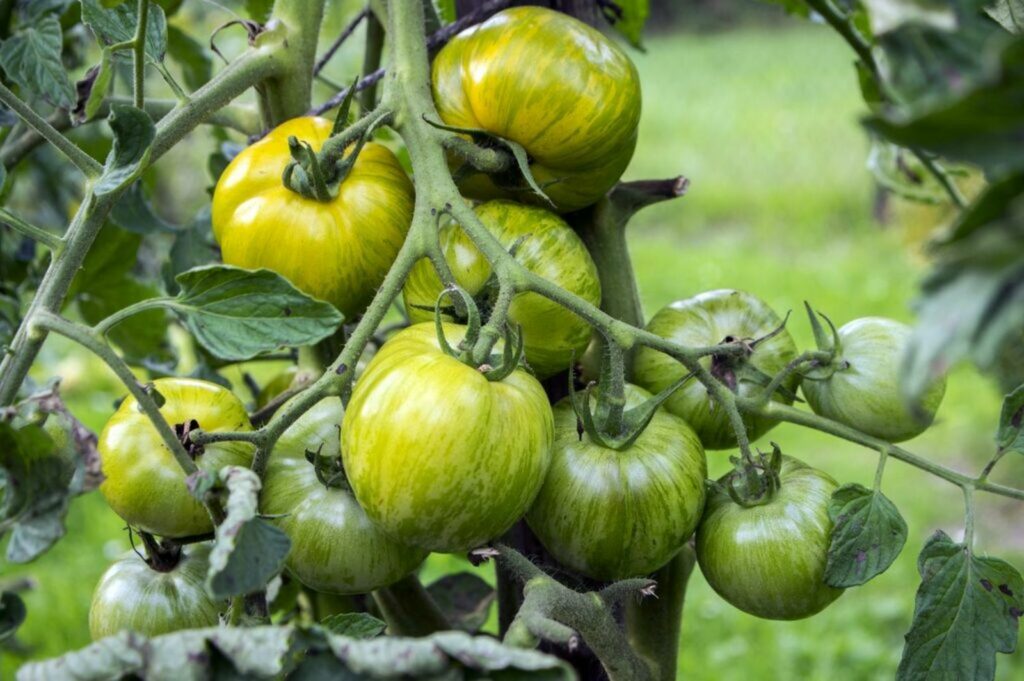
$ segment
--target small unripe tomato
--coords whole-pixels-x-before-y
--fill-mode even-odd
[[[165,537],[182,537],[210,532],[213,527],[207,511],[189,492],[182,469],[134,398],[129,395],[108,421],[99,437],[98,446],[105,480],[99,488],[110,506],[129,526]],[[205,432],[247,431],[252,429],[244,406],[233,393],[219,385],[201,380],[182,378],[165,378],[154,381],[154,385],[165,401],[159,411],[172,426],[195,422]],[[213,473],[228,465],[248,467],[252,462],[253,450],[251,444],[240,442],[219,442],[206,445],[196,454],[196,464],[200,469]]]
[[[843,591],[825,584],[824,576],[833,525],[828,512],[829,501],[838,485],[829,475],[789,457],[783,457],[780,473],[781,486],[770,499],[759,505],[744,507],[734,501],[724,489],[714,488],[710,491],[704,513],[696,534],[696,553],[703,575],[715,591],[730,604],[750,614],[767,619],[792,620],[804,618],[819,612],[841,595]],[[727,485],[727,476],[718,481]]]
[[[475,212],[486,228],[508,249],[515,247],[515,258],[527,269],[595,305],[600,305],[601,291],[596,267],[581,239],[564,220],[549,211],[508,201],[492,201],[476,207]],[[509,310],[509,320],[522,328],[526,361],[538,377],[545,378],[568,368],[573,357],[582,355],[591,339],[591,329],[584,320],[555,302],[533,292],[523,292],[516,295]],[[473,296],[496,295],[497,291],[483,291],[492,273],[491,265],[458,225],[448,225],[441,230],[440,238],[441,247],[456,283]],[[433,319],[433,308],[443,287],[432,262],[423,258],[411,271],[403,292],[407,312],[414,323]],[[486,308],[493,300],[485,300],[482,307]]]
[[[211,223],[225,263],[249,269],[266,268],[281,274],[307,294],[331,303],[349,319],[361,313],[393,263],[411,223],[413,204],[413,187],[395,155],[384,146],[371,142],[364,146],[333,201],[323,202],[300,195],[283,185],[282,174],[291,160],[288,143],[290,135],[308,143],[317,152],[330,135],[333,123],[323,118],[307,117],[288,120],[236,156],[221,175],[213,195]]]
[[[525,513],[541,486],[550,461],[553,430],[551,410],[542,387],[534,377],[519,368],[500,381],[489,381],[481,371],[443,353],[432,322],[410,326],[386,342],[357,382],[345,415],[342,432],[342,449],[345,472],[357,499],[370,518],[397,541],[432,551],[462,553],[500,535]],[[454,346],[464,337],[464,328],[453,324],[442,325],[447,339]]]
[[[944,378],[935,381],[925,393],[916,414],[909,408],[900,391],[900,365],[911,334],[910,327],[891,319],[872,317],[851,321],[838,330],[838,346],[836,355],[830,366],[817,368],[802,379],[801,389],[809,405],[815,413],[840,422],[878,438],[893,442],[905,441],[924,432],[932,422],[943,397],[946,383]]]
[[[705,292],[688,299],[677,301],[661,309],[647,324],[647,331],[685,346],[704,347],[720,344],[727,339],[753,341],[763,338],[749,355],[731,364],[727,360],[718,364],[709,356],[700,362],[741,397],[755,396],[765,387],[764,376],[773,377],[797,356],[796,346],[785,328],[771,338],[765,338],[782,325],[783,320],[762,300],[746,292],[723,289]],[[737,445],[734,431],[727,414],[698,380],[692,378],[665,402],[666,408],[686,421],[697,433],[706,449],[715,450],[732,448]],[[635,383],[654,393],[662,391],[687,374],[688,370],[672,357],[644,346],[635,355]],[[750,441],[755,440],[776,425],[776,421],[760,416],[744,414],[743,419]],[[799,379],[794,375],[771,398],[776,401],[791,404]]]
[[[560,212],[576,210],[599,200],[621,176],[634,153],[642,98],[637,70],[623,50],[597,30],[565,14],[540,7],[516,7],[505,10],[457,35],[434,58],[432,75],[434,97],[441,119],[449,125],[482,130],[523,145],[529,157],[532,174]],[[511,191],[498,185],[487,175],[471,173],[461,185],[464,195],[477,199],[512,198],[535,202],[541,201],[522,183]]]
[[[209,565],[209,548],[203,544],[184,548],[178,563],[168,571],[159,571],[150,567],[140,556],[131,551],[113,563],[105,572],[95,590],[89,612],[89,628],[92,639],[96,640],[128,630],[147,636],[154,636],[179,630],[217,626],[223,603],[213,600],[206,592],[205,581]]]
[[[664,566],[683,546],[696,529],[705,501],[706,462],[700,440],[684,421],[660,408],[645,429],[633,443],[620,451],[604,447],[577,431],[577,418],[569,397],[554,406],[555,439],[551,464],[543,486],[527,516],[527,522],[549,552],[562,564],[594,579],[609,581],[646,575]],[[648,392],[627,384],[627,408],[631,408],[652,397]]]
[[[323,400],[300,417],[285,433],[274,448],[260,496],[261,512],[270,516],[281,516],[271,520],[288,535],[292,543],[286,562],[287,570],[305,585],[319,591],[341,594],[365,593],[392,583],[413,571],[426,557],[427,552],[399,544],[388,537],[369,520],[344,482],[330,487],[320,480],[314,466],[305,459],[305,451],[318,452],[324,456],[340,457],[339,434],[343,411],[340,398],[332,397]]]

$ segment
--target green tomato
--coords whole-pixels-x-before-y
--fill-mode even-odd
[[[718,345],[728,338],[754,340],[764,337],[777,329],[784,322],[768,305],[753,295],[740,291],[723,289],[705,292],[691,298],[675,302],[661,309],[647,324],[648,331],[679,344],[695,347]],[[766,382],[760,377],[773,376],[784,368],[797,354],[796,347],[788,331],[784,330],[758,344],[751,355],[734,366],[717,367],[709,356],[700,362],[720,378],[741,397],[749,397],[760,393]],[[668,410],[685,420],[695,430],[706,449],[715,450],[732,448],[737,445],[735,434],[726,412],[718,406],[702,383],[692,379],[671,396],[665,404]],[[654,393],[660,392],[688,373],[686,368],[670,356],[643,346],[635,355],[634,378],[637,384]],[[776,425],[776,421],[763,417],[744,414],[743,418],[750,440],[755,440]],[[794,376],[772,397],[775,401],[791,403],[798,379]]]
[[[783,457],[780,473],[781,487],[768,502],[747,508],[736,503],[724,489],[711,489],[696,537],[697,559],[706,580],[721,597],[734,606],[750,614],[767,619],[792,620],[808,617],[822,610],[842,594],[842,590],[826,585],[824,577],[832,526],[827,510],[831,496],[838,486],[830,476],[790,457]],[[727,475],[718,482],[727,484]]]
[[[516,7],[499,12],[483,23],[463,31],[440,50],[433,62],[432,78],[434,97],[441,119],[449,125],[480,129],[521,144],[529,156],[531,173],[561,212],[576,210],[597,201],[614,185],[630,162],[636,143],[641,107],[639,76],[630,59],[615,43],[595,29],[567,15],[540,7]],[[465,196],[482,199],[514,197],[533,202],[540,201],[521,181],[513,188],[496,184],[489,175],[470,174],[459,184]]]
[[[576,415],[568,397],[554,406],[555,438],[551,465],[541,491],[527,515],[528,524],[548,551],[562,564],[594,579],[609,581],[646,575],[665,565],[683,546],[697,526],[705,500],[706,461],[700,441],[687,423],[660,408],[633,444],[619,451],[600,446],[585,435],[578,435]],[[652,397],[648,392],[627,384],[627,408],[631,408]]]
[[[397,541],[437,552],[464,552],[500,535],[523,515],[537,495],[550,462],[553,428],[551,408],[537,379],[519,368],[501,381],[490,381],[479,371],[442,352],[432,323],[409,326],[386,342],[356,384],[342,425],[343,464],[355,496],[370,518]],[[455,346],[464,336],[464,327],[445,323],[443,328],[449,342]]]
[[[596,267],[580,237],[558,216],[546,210],[506,201],[492,201],[476,207],[475,212],[487,229],[508,249],[516,245],[515,258],[527,269],[596,306],[600,304],[601,290]],[[579,357],[584,353],[591,338],[591,329],[585,321],[558,304],[536,293],[524,292],[516,295],[509,310],[509,320],[521,326],[527,363],[539,377],[544,378],[567,369],[574,356]],[[455,225],[448,225],[440,232],[441,247],[456,282],[472,296],[496,295],[497,291],[485,291],[485,286],[492,274],[490,264],[465,233]],[[424,258],[412,269],[403,292],[407,312],[414,322],[433,320],[433,309],[443,286],[431,262]],[[484,300],[484,309],[494,300]]]
[[[815,413],[840,422],[878,438],[893,442],[900,442],[919,435],[932,423],[945,391],[945,378],[935,381],[925,393],[918,413],[911,412],[900,391],[900,365],[912,331],[908,326],[890,319],[873,317],[853,320],[838,330],[839,348],[831,366],[813,371],[801,381],[801,389],[809,405]]]
[[[209,565],[209,547],[202,545],[195,545],[183,550],[181,559],[175,567],[165,572],[154,570],[134,552],[127,553],[112,564],[105,572],[95,590],[89,612],[89,627],[93,641],[128,630],[147,636],[154,636],[183,629],[204,628],[218,625],[223,603],[214,600],[206,593],[205,580]]]
[[[110,418],[99,437],[98,446],[105,479],[99,489],[113,510],[132,527],[165,537],[183,537],[211,532],[213,527],[207,511],[188,491],[182,469],[134,398],[129,395]],[[155,387],[166,401],[159,411],[171,426],[195,422],[206,432],[247,431],[252,429],[244,406],[232,392],[216,384],[196,379],[166,378],[154,381]],[[206,445],[196,459],[199,469],[213,473],[228,465],[249,467],[254,452],[250,443],[224,442]]]
[[[316,590],[338,594],[365,593],[393,583],[412,571],[423,561],[428,552],[402,545],[387,537],[370,521],[347,487],[328,487],[318,479],[314,466],[305,459],[305,451],[318,451],[325,456],[340,456],[339,433],[343,412],[340,398],[332,397],[321,401],[296,421],[279,440],[271,457],[260,498],[261,512],[271,516],[282,516],[273,520],[291,539],[292,545],[286,561],[287,568],[302,583]]]

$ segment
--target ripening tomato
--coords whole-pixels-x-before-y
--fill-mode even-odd
[[[826,585],[824,577],[832,526],[828,513],[829,500],[838,485],[829,475],[790,457],[783,457],[780,471],[781,485],[774,496],[759,505],[745,507],[736,503],[724,489],[711,489],[696,536],[697,559],[706,580],[721,597],[737,608],[762,618],[782,620],[801,619],[819,612],[841,595],[843,590]],[[719,481],[726,483],[728,475]]]
[[[340,457],[340,428],[343,412],[340,398],[332,397],[323,400],[304,414],[287,430],[274,448],[260,496],[261,513],[278,517],[273,520],[291,539],[292,544],[286,563],[288,570],[304,584],[316,590],[338,594],[365,593],[395,582],[415,569],[426,558],[427,552],[399,544],[385,535],[370,521],[344,482],[329,486],[320,480],[314,466],[305,459],[305,451],[319,452],[325,456]]]
[[[558,216],[544,209],[526,206],[509,201],[492,201],[476,207],[475,212],[487,229],[508,249],[515,247],[515,257],[527,269],[595,305],[600,305],[601,291],[596,267],[580,237]],[[516,295],[509,310],[509,320],[521,326],[527,363],[537,376],[545,378],[568,368],[574,356],[581,357],[591,339],[591,329],[585,321],[558,304],[536,293],[524,292]],[[441,247],[457,284],[476,297],[494,296],[498,292],[484,290],[492,272],[489,262],[457,225],[447,225],[440,234]],[[433,308],[443,287],[435,269],[428,259],[423,259],[412,269],[403,292],[407,312],[415,323],[433,319]],[[481,307],[486,310],[493,301],[484,299]]]
[[[369,517],[397,541],[433,551],[464,552],[500,535],[525,513],[541,486],[549,464],[553,430],[551,410],[542,387],[534,377],[519,368],[501,381],[489,381],[480,371],[442,352],[433,323],[412,325],[386,342],[357,382],[344,418],[342,447],[344,467],[355,496]],[[442,325],[449,342],[456,345],[464,336],[464,328],[453,324]]]
[[[801,388],[809,405],[815,413],[840,422],[879,438],[892,442],[904,441],[923,433],[932,422],[943,397],[946,383],[944,378],[935,381],[925,393],[920,405],[920,413],[912,413],[900,392],[900,364],[911,334],[910,327],[890,319],[873,317],[853,320],[838,330],[838,347],[831,366],[818,368],[802,379]]]
[[[103,575],[94,593],[89,612],[89,626],[92,639],[96,640],[128,630],[147,636],[154,636],[179,630],[217,626],[223,603],[213,600],[206,592],[205,581],[209,565],[209,548],[203,544],[184,548],[179,562],[168,571],[159,571],[150,567],[140,556],[133,552],[127,553],[112,564]]]
[[[646,575],[662,567],[681,549],[697,527],[705,501],[706,464],[702,445],[688,424],[660,408],[640,436],[629,446],[621,450],[609,449],[578,433],[576,414],[568,397],[554,406],[555,439],[551,464],[543,486],[527,516],[527,522],[549,552],[562,564],[595,579],[609,581]],[[627,408],[631,408],[652,397],[644,390],[627,384]]]
[[[529,157],[532,174],[561,213],[576,210],[597,201],[615,184],[629,163],[635,147],[641,108],[640,82],[635,66],[617,45],[595,29],[567,15],[540,7],[516,7],[499,12],[483,23],[463,31],[440,50],[433,62],[432,77],[435,103],[443,122],[453,126],[480,129],[523,145]],[[463,194],[476,199],[513,198],[537,202],[537,198],[517,176],[513,188],[479,173],[468,176],[462,184]]]
[[[393,263],[411,223],[413,204],[413,187],[395,155],[385,146],[367,142],[333,200],[325,203],[296,193],[282,183],[282,175],[291,158],[287,139],[292,135],[319,150],[331,133],[332,123],[326,119],[309,117],[288,120],[234,158],[220,177],[213,196],[212,227],[225,263],[251,269],[266,268],[278,272],[306,293],[331,303],[349,319],[361,313]]]
[[[783,320],[759,298],[741,291],[724,289],[705,292],[691,298],[675,302],[661,309],[647,324],[647,331],[685,346],[702,347],[720,344],[728,338],[754,341],[770,334],[781,326]],[[700,361],[742,397],[755,396],[764,386],[764,378],[773,376],[783,369],[798,353],[789,332],[782,328],[780,333],[757,344],[749,357],[713,366],[712,357]],[[665,402],[668,410],[684,419],[697,433],[706,449],[716,450],[735,447],[737,443],[728,415],[715,402],[701,382],[691,379]],[[643,347],[636,352],[634,368],[636,383],[654,393],[662,391],[689,372],[680,362],[658,351]],[[745,414],[743,418],[750,440],[756,439],[776,425],[775,420]],[[791,404],[799,378],[794,376],[771,399]]]
[[[98,446],[105,479],[99,489],[113,510],[132,527],[165,537],[180,537],[200,534],[212,531],[212,523],[205,509],[187,490],[184,472],[145,414],[139,410],[136,400],[129,395],[108,421],[99,437]],[[182,378],[167,378],[154,381],[154,385],[166,401],[160,411],[171,426],[194,422],[205,432],[244,431],[252,429],[244,406],[233,393],[219,385],[201,380]],[[250,466],[253,454],[252,445],[241,442],[222,442],[206,445],[197,456],[196,464],[203,470],[215,473],[227,465]]]

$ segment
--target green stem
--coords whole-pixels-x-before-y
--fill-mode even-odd
[[[138,0],[138,19],[135,35],[133,39],[133,84],[134,106],[139,109],[143,109],[145,100],[144,91],[144,81],[146,37],[149,9],[149,0]]]
[[[39,135],[52,144],[85,175],[90,178],[96,177],[102,172],[103,166],[53,127],[49,122],[37,113],[25,102],[0,82],[0,101],[14,112],[29,126],[36,131]]]
[[[963,491],[965,506],[965,526],[964,539],[963,543],[966,547],[969,555],[973,551],[973,547],[975,530],[975,507],[973,494],[974,490],[974,486],[964,485]]]
[[[362,78],[366,79],[379,69],[384,43],[384,27],[374,12],[367,11],[364,56],[362,68]],[[376,80],[368,83],[366,87],[359,92],[359,103],[362,111],[369,111],[374,108],[376,101]]]
[[[387,625],[390,634],[396,636],[420,637],[451,628],[444,615],[430,596],[416,575],[408,575],[394,584],[373,592],[373,597]]]
[[[889,447],[880,449],[879,454],[879,458],[874,479],[873,486],[875,490],[880,491],[886,465],[889,455]]]
[[[29,223],[4,208],[0,207],[0,222],[5,223],[16,231],[31,238],[37,242],[45,246],[53,253],[59,253],[63,246],[63,241],[60,237],[45,230]]]
[[[285,121],[302,115],[310,108],[314,68],[316,61],[316,48],[326,0],[276,0],[273,11],[273,19],[281,23],[287,35],[287,47],[280,55],[285,62],[284,68],[277,74],[266,81],[263,88],[268,109],[266,115],[271,125],[277,125]]]
[[[947,171],[933,158],[921,150],[916,148],[911,148],[910,150],[941,185],[954,204],[961,210],[967,207],[968,203],[966,199],[961,192]]]
[[[827,363],[833,359],[833,353],[822,351],[806,351],[792,360],[780,371],[776,374],[762,392],[761,398],[766,402],[772,399],[774,395],[793,374],[809,363]]]
[[[105,336],[114,326],[131,317],[142,312],[152,309],[164,307],[168,307],[175,302],[173,298],[160,297],[144,300],[127,306],[110,315],[93,326],[93,331],[101,336]]]
[[[625,621],[628,639],[635,650],[656,665],[658,681],[675,681],[683,610],[688,582],[696,563],[695,551],[687,544],[669,563],[651,576],[657,583],[657,598],[626,601]]]

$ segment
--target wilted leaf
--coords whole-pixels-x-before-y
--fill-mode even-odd
[[[358,612],[350,612],[331,615],[320,622],[321,626],[333,634],[359,639],[366,639],[373,638],[383,633],[386,627],[386,623],[368,613]]]
[[[907,536],[907,525],[895,505],[878,490],[870,490],[858,484],[847,484],[838,489],[832,496],[828,510],[833,526],[824,580],[831,586],[845,588],[863,584],[884,571],[895,561],[904,546]]]
[[[447,574],[429,585],[428,592],[447,619],[454,627],[469,633],[476,633],[483,626],[496,599],[495,589],[477,575],[470,572]]]
[[[104,9],[99,0],[81,0],[82,8],[82,20],[93,32],[101,43],[106,46],[131,40],[134,38],[138,21],[137,2],[126,2],[109,9]],[[163,10],[158,4],[151,2],[148,14],[145,54],[153,62],[162,62],[167,49],[167,28],[166,17]],[[121,55],[130,55],[130,51],[123,51]]]
[[[12,36],[0,42],[0,64],[10,79],[27,91],[37,94],[58,107],[71,109],[75,101],[75,90],[61,59],[63,41],[60,23],[56,17],[48,14],[21,29]]]

